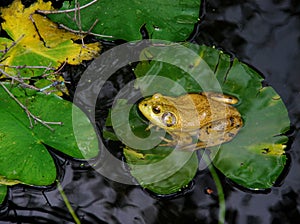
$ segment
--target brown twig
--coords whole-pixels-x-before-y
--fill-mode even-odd
[[[60,27],[65,29],[76,34],[91,35],[104,38],[115,38],[114,36],[106,35],[98,34],[86,31],[84,31],[74,30],[70,28],[65,26],[66,25],[60,24],[59,25]]]
[[[21,78],[17,78],[19,77],[12,76],[5,72],[4,70],[0,69],[0,73],[1,73],[8,78],[14,80],[12,81],[17,81],[19,83],[23,86],[27,88],[33,89],[39,91],[39,89],[34,86],[28,84],[24,82],[25,81]]]
[[[75,8],[66,10],[38,10],[35,12],[47,15],[48,14],[57,14],[74,12],[74,20],[79,30],[74,30],[62,24],[59,24],[59,27],[76,34],[83,35],[92,35],[97,37],[106,38],[114,38],[113,36],[109,35],[105,35],[93,33],[91,31],[95,26],[98,22],[98,20],[97,18],[87,32],[82,30],[80,14],[80,10],[90,6],[98,1],[99,0],[94,0],[82,6],[80,6],[76,0],[75,4]]]
[[[63,63],[53,74],[59,74],[63,68],[64,68],[67,63],[65,60]]]
[[[75,5],[77,8],[77,9],[74,13],[74,20],[76,24],[79,29],[80,35],[81,36],[82,48],[85,48],[86,47],[84,43],[84,38],[82,32],[81,16],[80,7],[80,2],[79,4],[78,0],[75,0]],[[80,55],[82,50],[83,49],[80,49]],[[78,19],[75,18],[79,17],[78,18]]]
[[[32,119],[37,122],[41,123],[42,125],[46,127],[52,131],[54,131],[56,130],[49,126],[50,124],[57,125],[62,125],[62,122],[51,122],[45,121],[37,117],[30,112],[27,107],[20,102],[9,90],[1,81],[0,84],[2,87],[16,103],[24,110],[28,117],[30,124],[30,128],[32,128],[34,127],[31,119]]]
[[[75,13],[74,16],[75,16],[77,15],[78,19],[76,19],[76,17],[74,17],[75,19],[76,24],[79,29],[80,32],[82,32],[81,16],[80,9],[80,3],[76,0],[75,0],[77,9],[74,13]]]
[[[99,21],[99,19],[96,19],[92,25],[87,32],[87,33],[91,33],[91,31],[96,25]]]
[[[48,66],[33,66],[23,65],[19,65],[15,66],[11,65],[0,64],[0,67],[12,68],[19,69],[45,69],[47,71],[51,70],[55,70],[55,68]]]
[[[56,14],[67,13],[74,12],[78,10],[77,6],[76,8],[64,10],[36,10],[37,13],[46,14],[44,15],[51,14]],[[90,6],[98,1],[99,0],[94,0],[84,5],[79,8],[80,10]]]
[[[3,58],[4,58],[4,57],[8,52],[10,49],[14,47],[17,43],[21,41],[21,39],[26,35],[22,34],[17,40],[12,42],[11,47],[10,45],[7,49],[6,47],[5,50],[0,50],[1,54],[2,53],[4,54],[0,57]]]

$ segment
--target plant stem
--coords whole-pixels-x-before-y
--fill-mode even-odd
[[[217,190],[218,194],[219,202],[219,213],[218,224],[223,224],[225,223],[225,219],[226,207],[225,198],[222,185],[217,173],[213,165],[211,165],[211,162],[208,156],[204,151],[202,155],[202,156],[204,160],[208,166],[209,170],[216,185]]]
[[[64,192],[62,187],[59,181],[57,180],[56,179],[58,191],[60,192],[62,199],[63,197],[63,201],[64,201],[67,208],[74,220],[76,224],[81,224],[81,223],[79,219],[73,209],[67,197]]]

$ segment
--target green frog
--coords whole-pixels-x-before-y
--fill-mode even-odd
[[[157,93],[152,96],[141,101],[138,106],[141,112],[151,123],[148,128],[155,126],[163,129],[171,135],[172,139],[162,138],[166,143],[160,145],[169,146],[179,145],[181,149],[192,149],[194,150],[218,145],[232,140],[243,126],[243,122],[240,113],[233,105],[238,103],[238,99],[232,96],[214,92],[202,92],[200,93],[191,93],[176,97],[165,96],[159,93]],[[195,137],[197,141],[196,145],[194,145]]]

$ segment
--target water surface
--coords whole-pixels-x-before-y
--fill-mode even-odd
[[[261,193],[248,192],[236,187],[220,174],[226,198],[226,223],[253,224],[297,223],[300,219],[300,138],[299,134],[300,102],[300,2],[295,0],[263,0],[233,1],[207,0],[202,18],[194,33],[191,37],[192,41],[219,48],[251,66],[264,75],[266,85],[272,86],[282,98],[288,110],[291,121],[292,129],[289,133],[290,141],[287,148],[290,162],[289,169],[274,187],[268,191]],[[145,223],[149,224],[160,223],[198,223],[209,224],[218,222],[219,204],[215,185],[208,170],[199,172],[195,178],[193,188],[188,194],[172,199],[158,199],[150,195],[139,187],[119,184],[104,178],[87,165],[80,162],[55,156],[59,169],[62,185],[66,194],[82,223]],[[72,219],[58,191],[54,186],[46,189],[39,189],[21,186],[10,187],[8,200],[0,210],[0,223],[73,223]],[[107,91],[100,96],[107,101],[98,110],[102,110],[105,117],[105,109],[112,103],[112,98],[125,83],[132,78],[126,69],[107,85]],[[204,191],[208,188],[212,189],[213,193],[209,195]],[[115,143],[116,152],[120,151],[119,145]],[[99,126],[104,124],[99,117]]]

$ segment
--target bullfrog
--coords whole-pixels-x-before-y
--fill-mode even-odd
[[[238,99],[232,96],[214,92],[203,92],[199,93],[190,93],[177,97],[165,96],[159,93],[154,94],[154,95],[143,100],[138,105],[138,107],[141,112],[150,122],[149,128],[156,126],[163,129],[171,135],[172,139],[162,138],[166,143],[160,145],[169,146],[173,146],[177,145],[182,149],[190,149],[194,150],[218,145],[232,140],[243,126],[243,122],[240,113],[233,105],[238,103]],[[195,145],[195,138],[197,143]]]

